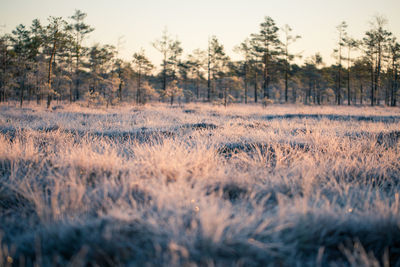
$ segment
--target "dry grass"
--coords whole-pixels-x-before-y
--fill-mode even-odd
[[[199,104],[174,107],[159,104],[142,107],[126,106],[114,109],[89,109],[75,105],[58,107],[50,111],[34,106],[23,109],[0,105],[0,265],[33,266],[127,265],[142,266],[146,265],[269,266],[359,266],[400,266],[400,183],[400,108],[280,106],[262,107],[237,105],[226,108]]]

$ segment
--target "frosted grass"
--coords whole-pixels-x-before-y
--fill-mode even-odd
[[[400,185],[399,122],[400,110],[390,108],[281,106],[263,107],[238,105],[228,107],[194,104],[176,107],[159,104],[141,107],[127,106],[107,110],[65,105],[49,111],[33,106],[21,110],[10,106],[0,106],[0,227],[1,233],[0,265],[67,265],[134,266],[155,265],[176,266],[189,265],[224,266],[328,266],[384,266],[400,264],[400,222],[399,193]],[[281,117],[288,114],[329,115],[325,116]],[[359,116],[372,118],[365,120],[342,116]]]

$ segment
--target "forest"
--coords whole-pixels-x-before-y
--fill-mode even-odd
[[[131,59],[122,59],[118,46],[97,43],[90,47],[85,47],[84,42],[95,28],[85,22],[87,14],[77,9],[74,14],[66,19],[50,16],[45,24],[37,19],[33,20],[30,26],[20,24],[10,33],[0,35],[0,102],[18,101],[21,106],[28,101],[33,101],[50,107],[53,101],[73,102],[83,100],[89,105],[114,105],[126,101],[143,104],[149,101],[182,102],[208,102],[224,105],[231,103],[261,103],[265,105],[273,103],[299,103],[321,105],[325,104],[350,105],[377,105],[396,106],[398,101],[400,50],[399,40],[387,29],[387,20],[382,16],[375,16],[361,40],[353,39],[347,32],[348,24],[343,21],[336,27],[337,41],[332,53],[336,64],[327,65],[319,53],[304,59],[300,66],[295,59],[302,56],[293,52],[290,46],[302,36],[294,34],[289,24],[279,27],[271,17],[266,16],[257,29],[235,47],[234,52],[241,55],[241,60],[231,60],[222,44],[216,36],[210,36],[206,50],[196,49],[184,57],[182,43],[176,38],[172,38],[165,28],[160,38],[151,42],[163,57],[159,68],[148,59],[143,49],[134,53]]]

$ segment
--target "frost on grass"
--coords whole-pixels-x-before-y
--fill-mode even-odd
[[[152,265],[178,266],[187,265],[224,266],[240,265],[251,266],[357,266],[400,265],[400,155],[398,110],[381,108],[350,108],[288,107],[254,107],[234,106],[226,108],[204,105],[189,105],[183,108],[171,108],[161,105],[136,108],[126,107],[110,110],[93,110],[71,105],[48,111],[35,107],[23,109],[0,106],[0,265],[32,266],[129,265],[137,266]]]

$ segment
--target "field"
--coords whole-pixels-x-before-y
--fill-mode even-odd
[[[259,106],[232,105],[227,108],[203,104],[194,104],[172,107],[156,103],[144,106],[124,106],[117,108],[87,108],[76,104],[55,106],[51,111],[34,105],[23,108],[5,105],[0,106],[0,265],[77,266],[87,265],[112,266],[118,265],[141,266],[382,266],[400,266],[400,108],[373,107]]]

